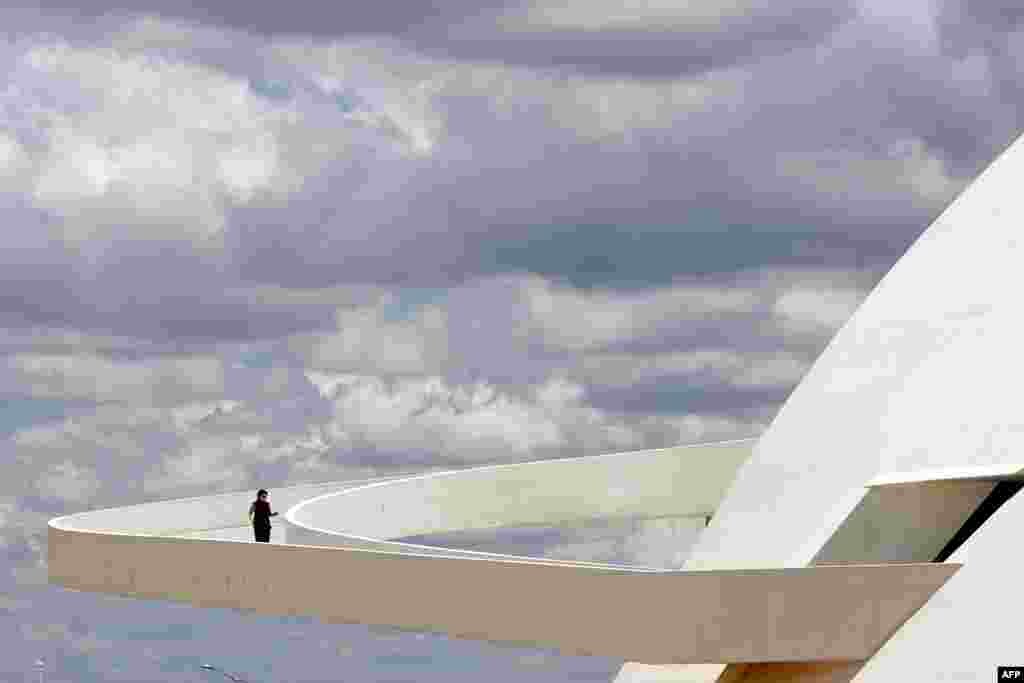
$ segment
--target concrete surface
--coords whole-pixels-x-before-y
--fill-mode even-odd
[[[564,653],[610,656],[645,663],[860,660],[872,653],[959,568],[951,564],[883,565],[730,572],[647,572],[524,560],[467,559],[365,550],[81,531],[52,524],[49,529],[49,580],[72,589],[189,602],[198,606],[252,609],[262,613],[315,616],[328,621],[353,622],[445,633],[454,636],[559,649]]]

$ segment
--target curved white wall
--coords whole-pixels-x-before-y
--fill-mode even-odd
[[[1019,361],[1024,342],[1024,240],[1020,233],[1024,212],[1019,180],[1024,176],[1024,146],[1018,142],[992,165],[939,218],[881,282],[821,356],[757,444],[752,459],[741,468],[711,528],[696,545],[690,567],[806,565],[858,500],[861,487],[878,475],[929,468],[993,465],[1020,462],[1024,453],[1024,412],[1020,411],[1019,386],[1024,380],[1024,364]]]
[[[903,257],[839,333],[783,407],[730,488],[710,529],[697,541],[687,568],[802,566],[810,563],[861,500],[863,485],[877,476],[926,469],[1015,469],[1024,458],[1024,417],[1018,391],[1024,377],[1021,350],[1024,346],[1024,236],[1024,197],[1019,189],[1024,172],[1024,143],[1017,141],[958,198]],[[998,511],[956,554],[966,565],[921,613],[915,616],[858,675],[857,680],[993,680],[996,664],[1012,664],[1020,659],[1017,616],[1024,604],[1019,592],[1019,572],[1006,569],[1024,528],[1024,497],[1018,496]],[[870,547],[860,561],[870,561]]]
[[[591,518],[657,518],[690,516],[700,518],[713,513],[739,465],[749,457],[754,441],[746,440],[579,458],[504,465],[401,479],[326,495],[299,503],[287,512],[289,540],[309,544],[372,547],[388,547],[377,540],[466,529],[484,529],[516,525],[552,525]]]

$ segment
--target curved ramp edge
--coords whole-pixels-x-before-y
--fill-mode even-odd
[[[712,515],[740,465],[751,455],[754,439],[593,456],[491,466],[414,476],[326,493],[306,500],[287,510],[288,538],[304,544],[387,549],[436,553],[440,549],[388,540],[410,536],[464,530],[496,529],[505,526],[554,525],[588,519],[691,517],[702,521]],[[472,551],[458,551],[467,557],[479,554]],[[478,553],[484,556],[502,557],[493,553]]]
[[[316,616],[327,621],[351,622],[448,633],[452,636],[556,648],[564,652],[610,656],[651,664],[675,663],[861,660],[871,654],[960,567],[953,564],[874,565],[734,571],[680,572],[447,551],[428,554],[394,543],[389,549],[270,544],[181,537],[181,524],[237,524],[238,511],[247,509],[248,492],[84,513],[53,520],[49,526],[49,569],[51,582],[73,589],[188,602],[199,606],[247,609],[267,614]],[[647,477],[637,475],[636,485],[644,485],[656,462],[671,462],[668,452],[645,452],[479,469],[494,474],[563,471],[562,486],[579,481],[598,487],[612,472],[647,471]],[[342,500],[346,496],[328,495],[344,482],[276,490],[275,501]],[[421,482],[483,481],[469,469],[460,473],[401,479],[390,490]],[[357,491],[388,491],[387,483],[364,483]],[[572,465],[604,475],[572,477]],[[586,496],[575,496],[585,510],[592,510]],[[655,496],[651,505],[664,505],[668,498]],[[686,458],[676,458],[677,467],[685,467]],[[693,508],[692,500],[675,510]],[[515,476],[520,484],[531,479]]]

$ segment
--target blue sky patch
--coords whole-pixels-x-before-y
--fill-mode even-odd
[[[242,353],[237,361],[244,367],[252,369],[264,369],[272,367],[275,361],[275,357],[271,352],[265,351],[248,351]]]
[[[385,305],[382,309],[382,317],[388,322],[398,322],[410,319],[418,310],[424,306],[439,302],[446,295],[447,290],[443,288],[409,288],[401,291],[396,297],[395,301]]]
[[[336,94],[334,100],[339,109],[343,113],[350,113],[359,108],[360,102],[359,98],[352,92],[347,90]]]
[[[256,94],[270,100],[279,101],[285,101],[290,99],[292,95],[291,89],[288,83],[276,80],[259,78],[261,79],[251,79],[249,83],[250,89]]]
[[[19,430],[43,423],[60,421],[72,414],[92,405],[80,402],[46,398],[13,397],[11,398],[0,398],[0,438],[8,436]]]
[[[893,261],[906,245],[900,242],[840,233],[825,233],[808,228],[758,226],[703,221],[699,224],[684,224],[676,226],[572,225],[538,227],[513,240],[492,240],[482,246],[479,258],[482,269],[497,272],[528,272],[555,279],[564,278],[573,286],[582,288],[607,287],[634,289],[669,285],[680,275],[710,275],[743,271],[770,263],[792,267],[831,265],[858,266],[867,253],[877,254],[881,260]]]

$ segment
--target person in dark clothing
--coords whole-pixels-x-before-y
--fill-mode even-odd
[[[254,529],[255,542],[269,542],[271,529],[270,517],[278,515],[278,512],[271,512],[270,504],[267,499],[269,493],[264,489],[260,489],[257,494],[257,499],[250,504],[249,513],[249,517]]]

